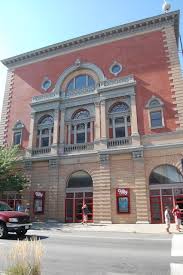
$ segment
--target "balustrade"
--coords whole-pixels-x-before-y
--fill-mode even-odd
[[[42,154],[40,155],[45,154],[49,154],[51,151],[51,147],[44,147],[42,148],[36,148],[32,149],[32,156],[36,156]]]
[[[84,143],[82,144],[75,144],[65,145],[64,148],[64,153],[68,153],[76,151],[84,151],[93,150],[94,148],[94,143]]]
[[[108,140],[107,145],[108,148],[119,146],[123,146],[131,144],[131,137],[124,137],[126,138],[122,138],[110,139]]]

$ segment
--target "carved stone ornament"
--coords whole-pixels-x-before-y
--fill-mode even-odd
[[[76,59],[75,64],[76,67],[80,67],[81,63],[80,59]]]
[[[140,150],[132,152],[133,159],[142,159],[143,157],[143,150]]]
[[[25,170],[32,170],[32,161],[29,160],[25,160],[24,162],[24,166]]]
[[[99,157],[100,163],[103,164],[104,164],[108,163],[109,159],[109,155],[105,154],[100,154]]]
[[[58,166],[58,160],[56,159],[50,159],[49,162],[49,168],[57,168]]]

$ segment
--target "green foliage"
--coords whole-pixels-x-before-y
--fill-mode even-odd
[[[10,148],[6,147],[0,147],[0,191],[17,191],[21,190],[26,182],[26,178],[24,174],[18,169],[19,155],[19,147],[15,146]]]

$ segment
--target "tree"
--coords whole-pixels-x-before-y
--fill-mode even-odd
[[[17,146],[16,146],[8,148],[9,147],[0,147],[0,191],[17,191],[22,190],[27,181],[25,176],[23,172],[21,171],[20,166],[20,160],[19,147]]]

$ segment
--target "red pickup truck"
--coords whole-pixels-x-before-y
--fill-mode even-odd
[[[16,232],[19,237],[23,236],[26,234],[27,230],[31,228],[30,217],[28,214],[22,212],[14,211],[11,208],[7,203],[0,201],[0,239],[3,238],[5,238],[7,236],[8,232]]]

